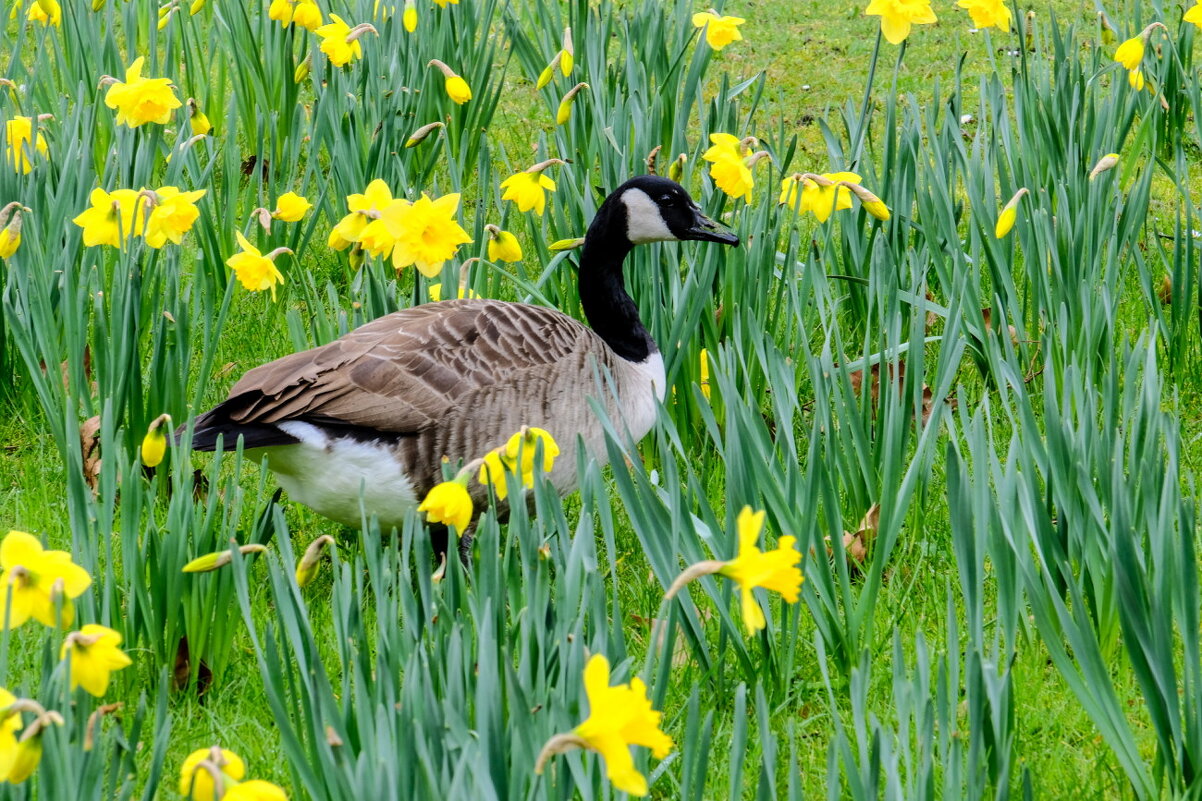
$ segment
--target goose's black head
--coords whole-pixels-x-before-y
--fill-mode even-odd
[[[737,245],[740,239],[729,229],[706,216],[681,185],[669,179],[653,175],[635,177],[620,186],[603,203],[589,231],[590,235],[597,233],[613,238],[622,237],[632,245],[658,241],[691,240],[715,242],[730,245]]]

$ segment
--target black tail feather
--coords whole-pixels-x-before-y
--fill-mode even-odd
[[[267,423],[239,423],[230,419],[222,404],[196,418],[191,448],[195,451],[215,451],[220,440],[224,450],[230,451],[235,449],[240,438],[245,449],[295,444],[300,441],[273,424]],[[185,424],[175,431],[177,442],[181,438],[187,427]]]

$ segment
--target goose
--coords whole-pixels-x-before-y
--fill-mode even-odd
[[[604,430],[588,399],[597,396],[610,420],[636,442],[651,430],[665,392],[664,361],[625,288],[623,262],[634,245],[659,241],[692,240],[738,245],[737,235],[705,216],[683,187],[664,177],[645,175],[626,181],[604,200],[587,230],[579,262],[579,298],[590,327],[555,309],[522,303],[470,298],[430,303],[387,314],[327,344],[281,358],[245,372],[222,403],[196,417],[191,448],[204,452],[242,440],[244,452],[264,461],[290,498],[337,522],[357,529],[365,512],[376,517],[383,532],[400,525],[443,475],[443,461],[464,464],[503,444],[524,425],[546,429],[562,449],[547,478],[562,495],[575,489],[578,439],[600,465],[607,461]],[[474,508],[487,506],[487,489],[472,481]],[[608,374],[610,384],[600,393],[598,377]]]

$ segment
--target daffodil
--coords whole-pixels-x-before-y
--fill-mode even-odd
[[[523,485],[529,488],[533,486],[536,454],[539,447],[542,447],[542,472],[551,472],[555,458],[560,454],[558,446],[551,434],[542,428],[534,427],[528,427],[511,436],[505,446],[503,454],[507,464],[514,468],[514,472],[521,478]]]
[[[501,199],[515,202],[521,212],[533,210],[540,216],[544,213],[546,199],[545,191],[556,191],[556,184],[551,178],[543,174],[543,170],[552,164],[564,164],[560,159],[551,159],[535,165],[523,172],[517,173],[502,181],[500,186],[504,191]]]
[[[523,256],[520,244],[515,235],[492,224],[485,226],[485,231],[489,234],[488,251],[488,259],[493,262],[502,261],[511,263],[521,261]]]
[[[27,780],[35,771],[40,762],[43,752],[41,735],[40,733],[30,736],[24,734],[18,744],[14,762],[6,778],[10,784],[20,784]]]
[[[274,784],[260,780],[252,780],[234,785],[222,797],[222,801],[287,801],[287,796],[282,788]]]
[[[362,48],[358,40],[364,33],[376,33],[376,29],[366,22],[352,28],[337,15],[330,13],[331,22],[317,28],[315,34],[322,39],[320,49],[334,66],[343,66],[354,60],[362,57]]]
[[[212,125],[209,119],[201,110],[197,101],[193,98],[189,98],[186,103],[189,113],[189,122],[191,130],[194,135],[206,135],[210,133],[212,129]]]
[[[147,467],[155,467],[162,462],[166,452],[167,440],[163,428],[164,424],[170,425],[171,419],[169,415],[163,413],[150,424],[141,444],[140,453],[143,465]]]
[[[33,131],[34,121],[32,117],[24,116],[17,116],[5,122],[5,137],[6,161],[17,173],[26,174],[32,170],[33,164],[32,157],[35,153],[44,157],[48,154],[47,142],[39,127],[35,140]]]
[[[274,264],[274,257],[282,253],[292,253],[286,248],[281,248],[264,255],[256,248],[239,232],[234,232],[241,251],[226,260],[226,264],[233,270],[236,277],[247,290],[254,291],[270,290],[273,301],[276,296],[276,286],[284,284],[284,278]]]
[[[583,89],[589,88],[587,83],[581,82],[568,91],[561,100],[557,110],[556,121],[557,125],[564,125],[569,121],[574,98]]]
[[[14,201],[0,209],[0,259],[6,259],[14,255],[21,243],[22,211],[29,211],[19,203]]]
[[[1089,174],[1089,180],[1093,180],[1100,174],[1110,170],[1119,164],[1120,157],[1118,153],[1108,153],[1100,158],[1095,164]]]
[[[505,500],[509,494],[509,490],[506,472],[507,467],[512,472],[513,466],[506,463],[500,452],[493,450],[483,457],[478,477],[479,484],[486,486],[491,486],[498,500]]]
[[[1128,70],[1128,82],[1130,87],[1136,91],[1142,91],[1145,87],[1146,82],[1141,69]]]
[[[740,587],[743,622],[749,634],[764,628],[766,624],[762,610],[752,594],[754,589],[762,588],[779,593],[790,603],[795,603],[799,598],[802,576],[799,568],[800,554],[794,546],[795,538],[782,535],[775,550],[762,552],[757,546],[765,515],[764,511],[752,512],[751,507],[743,507],[737,519],[739,554],[716,572],[735,581]]]
[[[124,82],[114,80],[106,93],[105,103],[109,108],[117,110],[116,122],[134,129],[150,122],[165,124],[170,121],[172,111],[183,104],[175,94],[169,78],[142,78],[141,73],[145,57],[139,57],[127,69]]]
[[[382,179],[375,179],[369,183],[364,193],[357,193],[347,196],[349,213],[336,224],[329,237],[328,245],[336,250],[342,250],[354,243],[359,243],[367,227],[381,219],[384,211],[394,205],[394,199],[388,186]],[[391,250],[392,242],[390,230],[386,221],[368,232],[370,241],[378,244],[379,253],[383,254]],[[389,237],[386,243],[380,238]]]
[[[995,238],[1001,239],[1007,235],[1012,229],[1016,221],[1017,215],[1017,205],[1024,195],[1028,194],[1028,190],[1024,187],[1019,189],[1005,206],[1000,210],[995,227]]]
[[[742,197],[751,203],[754,180],[748,160],[753,156],[749,144],[756,141],[751,137],[741,140],[731,134],[723,133],[715,133],[710,135],[711,146],[702,155],[703,160],[710,162],[710,175],[716,185],[729,196],[736,199]]]
[[[1182,18],[1184,22],[1189,22],[1202,29],[1202,0],[1185,12]]]
[[[291,24],[293,11],[294,0],[272,0],[269,6],[268,13],[269,20],[278,21],[284,28]]]
[[[851,190],[839,182],[858,183],[861,179],[859,175],[849,172],[838,172],[817,175],[808,173],[796,174],[783,180],[780,202],[793,208],[799,213],[812,212],[819,222],[826,222],[834,211],[851,209]],[[800,184],[800,200],[796,193]]]
[[[418,507],[418,512],[425,512],[429,523],[443,523],[453,526],[458,534],[462,534],[470,523],[473,513],[473,503],[466,487],[458,480],[440,482],[432,488]]]
[[[444,75],[444,88],[449,98],[457,104],[461,105],[469,101],[473,97],[470,87],[465,80],[441,60],[433,59],[427,65],[437,67]]]
[[[290,191],[278,197],[275,210],[270,213],[273,218],[286,222],[297,222],[303,218],[312,205],[305,197]]]
[[[293,8],[292,21],[295,25],[313,32],[317,30],[323,23],[323,15],[318,5],[312,0],[299,0]]]
[[[396,237],[392,252],[393,266],[399,270],[413,264],[424,276],[433,277],[440,272],[445,261],[454,256],[459,246],[473,241],[458,223],[456,217],[460,196],[457,192],[433,200],[423,193],[420,199],[404,206],[393,205],[384,213],[395,222]]]
[[[699,385],[703,395],[707,400],[711,398],[710,378],[708,352],[707,348],[702,348],[700,352],[699,367]]]
[[[803,577],[799,568],[800,554],[795,547],[795,537],[781,536],[776,549],[769,551],[760,551],[757,545],[765,515],[763,511],[753,512],[750,507],[744,507],[739,513],[736,523],[739,546],[737,557],[728,561],[709,560],[690,565],[673,583],[664,596],[669,600],[691,581],[705,575],[719,574],[728,577],[738,584],[741,594],[741,611],[745,627],[749,635],[764,628],[766,624],[763,612],[753,594],[754,589],[761,588],[779,593],[788,603],[798,602]]]
[[[1004,0],[958,0],[957,6],[964,9],[968,10],[974,26],[979,29],[995,27],[1004,32],[1009,32],[1011,28],[1012,14]]]
[[[9,775],[17,759],[18,745],[16,734],[22,727],[22,721],[19,713],[9,709],[17,700],[15,696],[4,688],[0,688],[0,780]]]
[[[104,245],[120,248],[133,237],[142,234],[145,225],[147,198],[140,192],[130,189],[115,189],[111,193],[97,187],[89,196],[90,208],[73,218],[73,222],[83,229],[83,243],[89,247]]]
[[[1114,60],[1130,71],[1138,69],[1142,62],[1145,51],[1145,45],[1143,35],[1126,40],[1120,44],[1114,55]]]
[[[444,122],[436,121],[422,126],[414,131],[407,139],[404,146],[407,148],[412,148],[426,139],[435,130],[446,127]]]
[[[122,636],[118,631],[96,624],[87,624],[78,631],[68,635],[60,650],[60,660],[70,660],[70,685],[72,690],[81,687],[90,694],[98,698],[104,696],[108,689],[112,674],[132,664],[132,660],[121,650]]]
[[[886,40],[892,44],[899,44],[906,39],[914,24],[931,24],[937,21],[929,0],[871,0],[865,11],[865,15],[881,17],[881,30]]]
[[[182,568],[181,573],[199,573],[212,572],[232,563],[233,559],[231,548],[226,550],[207,553],[190,561]],[[240,546],[237,550],[244,556],[257,553],[264,553],[267,549],[265,545],[255,543]]]
[[[27,16],[30,21],[37,22],[43,25],[61,26],[62,13],[60,4],[55,0],[37,0],[30,5]]]
[[[413,0],[406,0],[402,15],[402,24],[405,31],[412,34],[416,31],[418,23],[418,12]]]
[[[459,0],[433,0],[435,4],[442,8],[446,8],[449,3],[455,5],[459,5]]]
[[[180,796],[191,801],[215,801],[219,798],[228,798],[228,789],[245,776],[245,766],[242,759],[231,750],[214,748],[193,751],[185,760],[181,767],[180,780],[178,788]],[[222,794],[217,793],[214,786],[214,777],[202,763],[208,762],[222,777]]]
[[[744,39],[737,27],[745,23],[746,19],[730,16],[720,16],[714,10],[693,14],[692,23],[696,28],[703,28],[706,41],[713,50],[720,50],[729,44]]]
[[[63,624],[69,625],[73,615],[71,600],[80,596],[91,585],[91,578],[85,569],[73,563],[70,554],[64,551],[45,550],[38,539],[27,533],[19,531],[9,531],[0,544],[0,618],[0,624],[15,629],[31,618],[51,627],[56,626],[56,600],[61,600]]]
[[[547,742],[537,760],[535,772],[540,774],[545,763],[551,756],[575,748],[587,748],[600,754],[604,759],[608,778],[617,790],[636,796],[646,796],[648,792],[647,779],[635,768],[631,750],[632,746],[648,747],[656,759],[666,758],[673,748],[673,740],[660,728],[662,713],[653,709],[644,682],[636,676],[627,684],[610,686],[610,666],[604,655],[594,654],[585,665],[583,679],[589,707],[589,716],[570,733],[558,735]]]
[[[207,193],[205,189],[182,192],[172,185],[160,188],[153,193],[155,202],[146,224],[145,236],[146,244],[152,248],[160,248],[169,241],[175,244],[181,244],[183,235],[189,231],[200,215],[195,203]]]
[[[881,221],[888,221],[891,216],[891,212],[882,200],[864,187],[852,181],[846,180],[838,180],[839,186],[848,190],[860,200],[862,206],[867,213]]]

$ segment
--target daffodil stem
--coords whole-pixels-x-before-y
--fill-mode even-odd
[[[882,31],[878,29],[870,61],[865,88],[855,134],[853,138],[853,144],[849,166],[854,168],[858,161],[862,147],[867,126],[867,118],[877,64],[879,56],[882,38]]]

